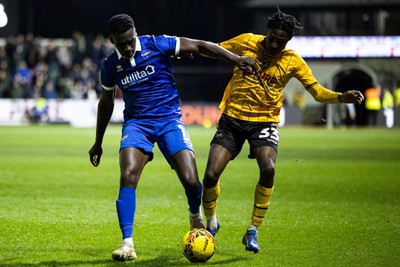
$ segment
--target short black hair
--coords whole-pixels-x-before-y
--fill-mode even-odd
[[[117,14],[110,18],[110,20],[108,22],[108,26],[109,30],[112,34],[115,33],[123,33],[134,27],[134,22],[131,16],[130,16],[126,14]]]
[[[268,18],[267,27],[270,29],[280,28],[284,30],[289,34],[290,38],[294,36],[298,31],[304,29],[294,16],[281,12],[281,11],[278,6],[277,8],[277,12],[271,15],[273,16],[269,17]]]

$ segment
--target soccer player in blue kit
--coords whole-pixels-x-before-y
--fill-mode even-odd
[[[100,163],[104,134],[113,112],[114,104],[115,87],[118,86],[122,91],[125,104],[124,117],[120,147],[120,183],[119,196],[116,202],[118,218],[123,240],[121,246],[112,253],[112,260],[123,261],[132,260],[136,258],[132,237],[133,233],[136,204],[136,190],[143,168],[153,157],[153,148],[156,143],[167,161],[176,172],[183,187],[188,200],[190,228],[205,228],[200,207],[201,203],[202,186],[199,180],[193,149],[186,127],[181,118],[180,102],[174,78],[171,57],[192,54],[197,54],[217,58],[224,58],[233,62],[240,68],[255,70],[259,65],[258,61],[250,57],[242,57],[228,51],[214,43],[181,37],[161,35],[157,36],[138,36],[132,18],[126,14],[119,14],[112,17],[108,23],[110,38],[116,49],[109,57],[104,60],[101,70],[102,93],[98,104],[98,108],[95,143],[89,151],[90,161],[96,168]]]

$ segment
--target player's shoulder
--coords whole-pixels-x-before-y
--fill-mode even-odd
[[[167,46],[171,44],[175,44],[177,41],[177,37],[164,34],[160,34],[162,35],[148,35],[140,36],[139,38],[140,42],[142,45],[142,47],[153,48],[155,49],[157,46],[160,50],[160,46],[161,47]]]
[[[175,39],[178,37],[165,34],[161,34],[157,35],[146,35],[138,36],[139,40],[144,41],[151,42],[155,42],[159,40],[171,39]]]
[[[253,38],[264,38],[267,36],[264,35],[252,33],[244,33],[244,34],[249,36]]]
[[[243,44],[252,45],[254,46],[265,38],[265,36],[263,35],[251,33],[243,33],[233,38],[234,40],[239,42]]]
[[[260,34],[248,33],[243,33],[239,35],[240,37],[245,39],[245,38],[249,39],[253,39],[259,41],[257,40],[264,39],[266,36]]]
[[[302,66],[307,65],[307,64],[301,55],[299,54],[294,50],[290,48],[286,48],[280,52],[278,56],[283,59],[285,59],[291,62],[291,64],[297,65],[298,66]]]
[[[138,36],[137,40],[139,41],[141,50],[147,51],[148,50],[155,50],[157,45],[156,44],[157,42],[154,35],[140,35],[142,36]]]
[[[153,42],[154,42],[153,35],[141,35],[136,38],[138,39],[140,43]]]
[[[114,50],[109,56],[105,58],[103,62],[103,66],[108,66],[116,64],[118,60],[118,56],[116,50]]]
[[[284,55],[293,57],[302,58],[295,50],[289,47],[287,47],[283,50],[282,51],[282,52]]]

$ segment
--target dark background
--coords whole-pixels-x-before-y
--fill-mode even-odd
[[[126,13],[134,17],[139,34],[168,34],[220,41],[243,32],[265,33],[265,26],[268,16],[275,12],[278,5],[285,12],[295,15],[305,28],[298,35],[400,35],[400,0],[281,0],[277,1],[271,0],[105,0],[0,0],[9,16],[9,24],[6,28],[0,29],[0,37],[8,34],[25,33],[31,32],[44,37],[69,37],[73,31],[78,30],[89,36],[98,33],[107,34],[106,25],[108,18],[118,13]]]
[[[305,29],[297,35],[312,36],[357,36],[368,35],[381,36],[400,35],[400,0],[247,0],[59,0],[0,0],[8,14],[9,24],[5,27],[0,29],[0,39],[12,35],[32,33],[36,36],[47,38],[71,38],[73,31],[79,31],[85,35],[89,44],[97,34],[108,35],[107,22],[110,17],[118,13],[127,13],[133,17],[139,34],[164,34],[182,36],[218,42],[228,39],[244,32],[251,32],[265,35],[268,16],[275,12],[278,5],[283,12],[294,15],[301,23]],[[176,78],[179,86],[180,94],[182,100],[220,102],[223,90],[231,75],[232,63],[223,61],[203,58],[192,60],[186,59],[174,61]]]
[[[249,23],[246,19],[248,11],[235,7],[235,1],[201,0],[195,0],[191,1],[179,0],[168,1],[162,0],[138,1],[132,0],[31,0],[2,0],[3,4],[15,12],[10,19],[18,33],[26,33],[31,32],[42,37],[61,38],[70,36],[73,31],[78,30],[87,35],[93,35],[98,33],[107,34],[107,22],[110,17],[118,13],[127,13],[133,17],[139,34],[167,34],[206,39],[222,40],[243,30]]]

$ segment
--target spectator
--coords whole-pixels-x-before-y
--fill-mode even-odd
[[[0,98],[4,98],[7,97],[7,90],[6,90],[10,85],[10,75],[8,61],[6,57],[2,58],[0,58]]]
[[[33,98],[37,98],[42,97],[42,92],[44,87],[45,81],[43,76],[37,76],[34,82],[32,92],[32,96]]]
[[[400,87],[398,88],[396,88],[394,92],[395,104],[396,108],[400,108]]]
[[[21,77],[17,75],[16,75],[13,82],[11,87],[10,88],[9,93],[9,97],[14,99],[23,98],[24,98],[24,87],[21,82]]]
[[[74,63],[79,62],[81,62],[83,58],[86,51],[86,38],[82,33],[78,31],[74,31],[72,35],[73,43],[71,50],[72,52],[73,57],[73,61]]]
[[[71,98],[74,99],[84,99],[84,86],[81,80],[76,80],[74,84],[71,89]]]
[[[50,40],[46,48],[46,53],[43,59],[43,61],[47,64],[48,68],[48,78],[51,82],[56,83],[59,78],[61,73],[60,64],[58,60],[57,50],[57,46],[54,40]]]
[[[104,36],[100,35],[97,35],[93,41],[90,48],[89,49],[88,54],[91,59],[98,67],[99,68],[100,67],[103,60],[106,55],[104,50],[103,43],[105,43]]]
[[[33,38],[29,44],[29,45],[27,48],[26,54],[26,58],[27,66],[31,69],[35,68],[38,63],[42,61],[42,56],[39,41],[40,43],[40,39],[31,37]]]
[[[86,99],[93,100],[98,98],[98,96],[96,88],[96,81],[93,79],[89,79],[86,85],[85,86],[84,98]]]
[[[49,118],[48,117],[48,108],[47,99],[39,97],[35,99],[34,107],[30,110],[29,109],[28,115],[30,122],[36,124],[41,123],[48,122]]]
[[[26,61],[22,60],[18,62],[18,64],[14,78],[14,80],[17,80],[18,86],[22,88],[22,98],[31,98],[32,96],[32,89],[33,75],[32,71],[28,68]]]
[[[73,59],[72,53],[68,45],[67,41],[63,41],[60,45],[56,51],[57,59],[61,67],[61,74],[63,75],[67,73],[68,71],[72,66],[72,57]]]
[[[49,81],[48,80],[45,84],[44,89],[42,94],[44,98],[49,99],[54,99],[58,98],[58,95],[56,91],[55,87],[53,83]]]
[[[379,111],[381,108],[381,99],[380,101],[381,91],[380,86],[375,86],[365,90],[365,105],[367,113],[367,124],[369,125],[376,126],[377,124],[377,119]]]
[[[383,113],[386,119],[386,127],[388,128],[392,128],[394,123],[394,109],[393,111],[394,105],[394,98],[389,89],[388,88],[384,88],[383,90],[383,94],[382,103]]]
[[[16,51],[16,41],[15,37],[11,35],[6,38],[5,50],[6,54],[7,62],[9,67],[9,71],[10,71],[9,75],[13,77],[15,73],[16,65],[15,57]]]

